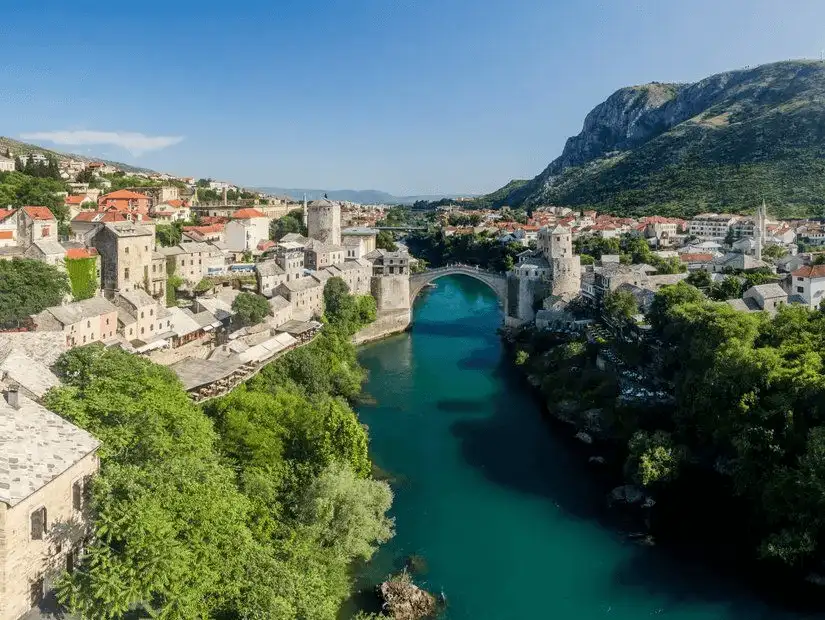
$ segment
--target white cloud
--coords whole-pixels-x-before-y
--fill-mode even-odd
[[[27,133],[20,136],[23,140],[47,141],[55,144],[75,146],[82,145],[101,145],[106,144],[118,146],[137,156],[145,152],[163,149],[180,143],[184,138],[180,136],[148,136],[144,134],[135,132],[117,132],[82,130],[63,130],[55,131]]]

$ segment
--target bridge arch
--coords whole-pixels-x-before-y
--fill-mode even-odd
[[[410,276],[410,306],[412,306],[416,298],[426,285],[440,278],[452,275],[462,275],[472,278],[485,284],[495,293],[501,304],[505,306],[506,294],[506,276],[501,273],[484,270],[470,265],[456,264],[425,271]]]

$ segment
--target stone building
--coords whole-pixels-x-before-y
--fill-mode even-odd
[[[165,266],[167,274],[171,273],[182,278],[187,285],[194,286],[210,273],[222,272],[225,264],[225,259],[223,254],[214,244],[197,242],[187,242],[175,246],[158,248],[158,252],[165,258]]]
[[[17,210],[17,224],[18,228],[17,235],[18,242],[22,247],[27,248],[34,243],[42,241],[58,242],[58,227],[56,218],[48,208],[43,206],[26,206]]]
[[[34,324],[35,331],[60,331],[65,334],[67,347],[72,348],[94,342],[111,342],[117,338],[118,315],[118,308],[105,298],[95,297],[89,299],[49,308],[31,317]]]
[[[307,225],[309,237],[336,246],[341,246],[341,208],[339,203],[324,198],[310,203],[307,208]]]
[[[129,342],[138,341],[145,344],[166,338],[171,328],[171,321],[169,313],[165,306],[154,299],[141,289],[135,289],[117,294],[114,301],[118,309],[118,322],[120,331],[124,339]]]
[[[275,294],[283,297],[289,301],[293,309],[293,318],[302,321],[310,320],[314,316],[320,316],[323,312],[323,294],[324,284],[317,277],[311,276],[288,282],[281,283],[275,290]]]
[[[410,255],[406,252],[398,251],[392,252],[381,249],[376,249],[365,257],[372,265],[372,276],[370,284],[370,293],[375,298],[377,311],[384,312],[410,309],[410,285],[409,281],[410,269]]]
[[[305,265],[307,269],[316,270],[321,270],[332,265],[344,262],[345,250],[343,246],[337,246],[314,239],[310,239],[305,248]]]
[[[99,467],[96,452],[100,444],[93,436],[19,393],[16,385],[7,385],[0,403],[0,620],[15,620],[40,603],[58,575],[65,570],[72,571],[79,561],[90,527],[89,513],[86,509],[89,481]]]
[[[279,285],[286,281],[286,273],[276,260],[271,260],[256,263],[256,276],[258,287],[258,292],[265,297],[271,297],[275,295],[275,291]]]
[[[305,256],[304,245],[298,242],[291,242],[281,242],[278,246],[275,253],[275,260],[284,273],[286,282],[293,281],[304,277],[305,261]]]
[[[540,232],[537,244],[538,249],[545,257],[550,265],[551,294],[561,296],[567,296],[571,297],[577,295],[580,289],[581,271],[580,257],[573,253],[572,232],[566,227],[560,225],[550,230],[543,228]]]
[[[371,228],[355,227],[347,228],[342,231],[342,243],[345,250],[345,259],[352,260],[365,257],[369,253],[376,249],[376,241],[378,230]]]
[[[101,225],[91,238],[91,243],[101,256],[101,271],[102,289],[107,298],[112,298],[116,293],[130,291],[140,287],[158,297],[165,294],[166,271],[164,267],[159,274],[157,265],[162,264],[163,257],[155,258],[154,228],[127,222],[106,222]],[[155,272],[151,273],[154,261]],[[159,282],[164,285],[159,291]]]

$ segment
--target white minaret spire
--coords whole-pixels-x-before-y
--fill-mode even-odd
[[[307,200],[306,193],[304,193],[303,196],[303,222],[304,226],[308,226],[308,213]]]
[[[755,246],[754,255],[757,260],[762,260],[762,252],[765,234],[766,234],[765,224],[766,218],[766,203],[764,198],[761,206],[757,207],[757,214],[754,233],[755,241]]]

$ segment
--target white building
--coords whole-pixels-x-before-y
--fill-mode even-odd
[[[8,158],[0,155],[0,172],[11,172],[15,171],[15,163],[14,159]]]
[[[231,222],[226,224],[225,231],[226,243],[229,250],[236,252],[252,252],[256,250],[259,243],[269,239],[269,230],[270,218],[260,211],[253,208],[244,208],[233,212]]]
[[[809,309],[814,309],[818,308],[822,300],[825,299],[825,265],[808,265],[798,269],[791,274],[792,280],[791,296],[800,296]]]
[[[716,239],[723,241],[731,227],[737,222],[738,218],[735,215],[727,214],[705,213],[697,215],[690,221],[689,230],[689,234],[698,238],[708,240]]]

